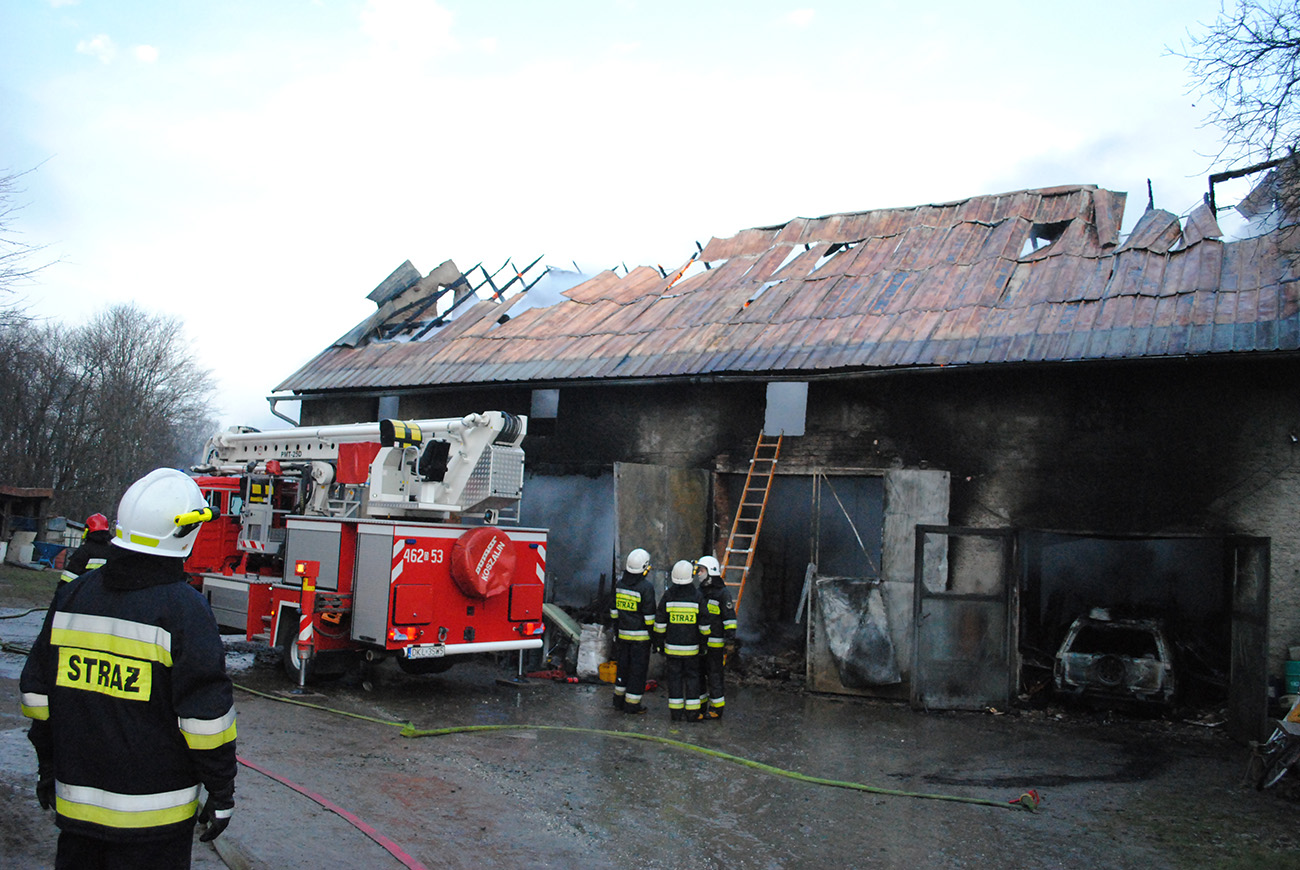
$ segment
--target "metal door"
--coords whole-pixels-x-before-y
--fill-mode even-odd
[[[983,709],[1008,705],[1016,680],[1014,629],[1016,539],[1013,530],[917,525],[916,534],[914,617],[915,636],[911,690],[911,706],[926,709]]]
[[[1270,541],[1265,538],[1230,538],[1225,541],[1225,567],[1231,582],[1231,652],[1227,729],[1229,736],[1241,742],[1265,739],[1268,728],[1267,668]]]
[[[652,572],[657,591],[661,590],[674,561],[684,559],[693,561],[708,552],[706,545],[709,487],[708,471],[619,462],[614,465],[615,536],[614,577],[620,577],[627,552],[634,548],[644,548],[651,554]]]

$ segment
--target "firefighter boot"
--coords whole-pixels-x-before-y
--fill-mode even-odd
[[[639,702],[635,703],[626,702],[622,711],[627,714],[639,714],[647,712],[647,708]]]
[[[621,712],[625,711],[625,698],[623,694],[615,694],[613,698],[613,708],[617,711]]]

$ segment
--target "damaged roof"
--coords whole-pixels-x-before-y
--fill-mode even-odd
[[[329,347],[275,389],[303,393],[511,382],[533,383],[755,374],[790,376],[895,368],[1196,355],[1209,353],[1291,351],[1300,347],[1296,272],[1281,233],[1225,243],[1212,210],[1203,203],[1183,222],[1172,213],[1150,207],[1125,240],[1119,234],[1126,195],[1088,184],[975,197],[948,203],[797,219],[778,226],[748,229],[710,242],[675,273],[640,267],[620,276],[608,271],[564,291],[561,301],[502,320],[522,294],[503,301],[477,301],[453,320],[412,340],[354,341]]]

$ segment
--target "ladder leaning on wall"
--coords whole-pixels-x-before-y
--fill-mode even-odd
[[[723,555],[721,570],[725,586],[735,589],[735,606],[738,613],[747,578],[753,565],[758,539],[779,456],[783,436],[767,437],[760,431],[753,456],[751,460],[729,537]]]

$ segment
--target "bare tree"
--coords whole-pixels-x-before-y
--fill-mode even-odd
[[[84,497],[113,497],[143,473],[158,466],[180,467],[192,463],[206,436],[213,429],[211,399],[215,388],[210,372],[196,365],[178,319],[150,314],[132,305],[120,305],[108,309],[67,336],[66,347],[70,356],[67,379],[68,413],[79,421],[63,455],[66,461],[57,465],[56,490]]]
[[[194,363],[179,321],[126,304],[107,309],[79,328],[43,323],[16,312],[0,312],[0,408],[0,481],[16,485],[52,487],[55,491],[55,510],[75,517],[98,511],[110,515],[121,493],[132,481],[155,466],[185,467],[196,459],[205,437],[214,429],[210,403],[214,390],[211,374]]]
[[[17,284],[35,274],[42,266],[28,266],[28,256],[41,248],[22,242],[14,225],[15,216],[22,206],[14,200],[18,192],[17,182],[26,172],[17,173],[7,172],[0,174],[0,291],[9,292]]]
[[[1215,161],[1237,161],[1238,167],[1211,176],[1211,200],[1214,183],[1269,170],[1252,194],[1254,214],[1267,214],[1273,225],[1293,225],[1300,212],[1300,167],[1293,156],[1300,141],[1300,8],[1294,0],[1236,0],[1236,5],[1221,7],[1220,15],[1200,34],[1190,34],[1191,45],[1171,52],[1187,61],[1192,89],[1210,101],[1211,108],[1206,120],[1223,130],[1223,144]],[[1295,230],[1288,230],[1286,237],[1296,242]]]

